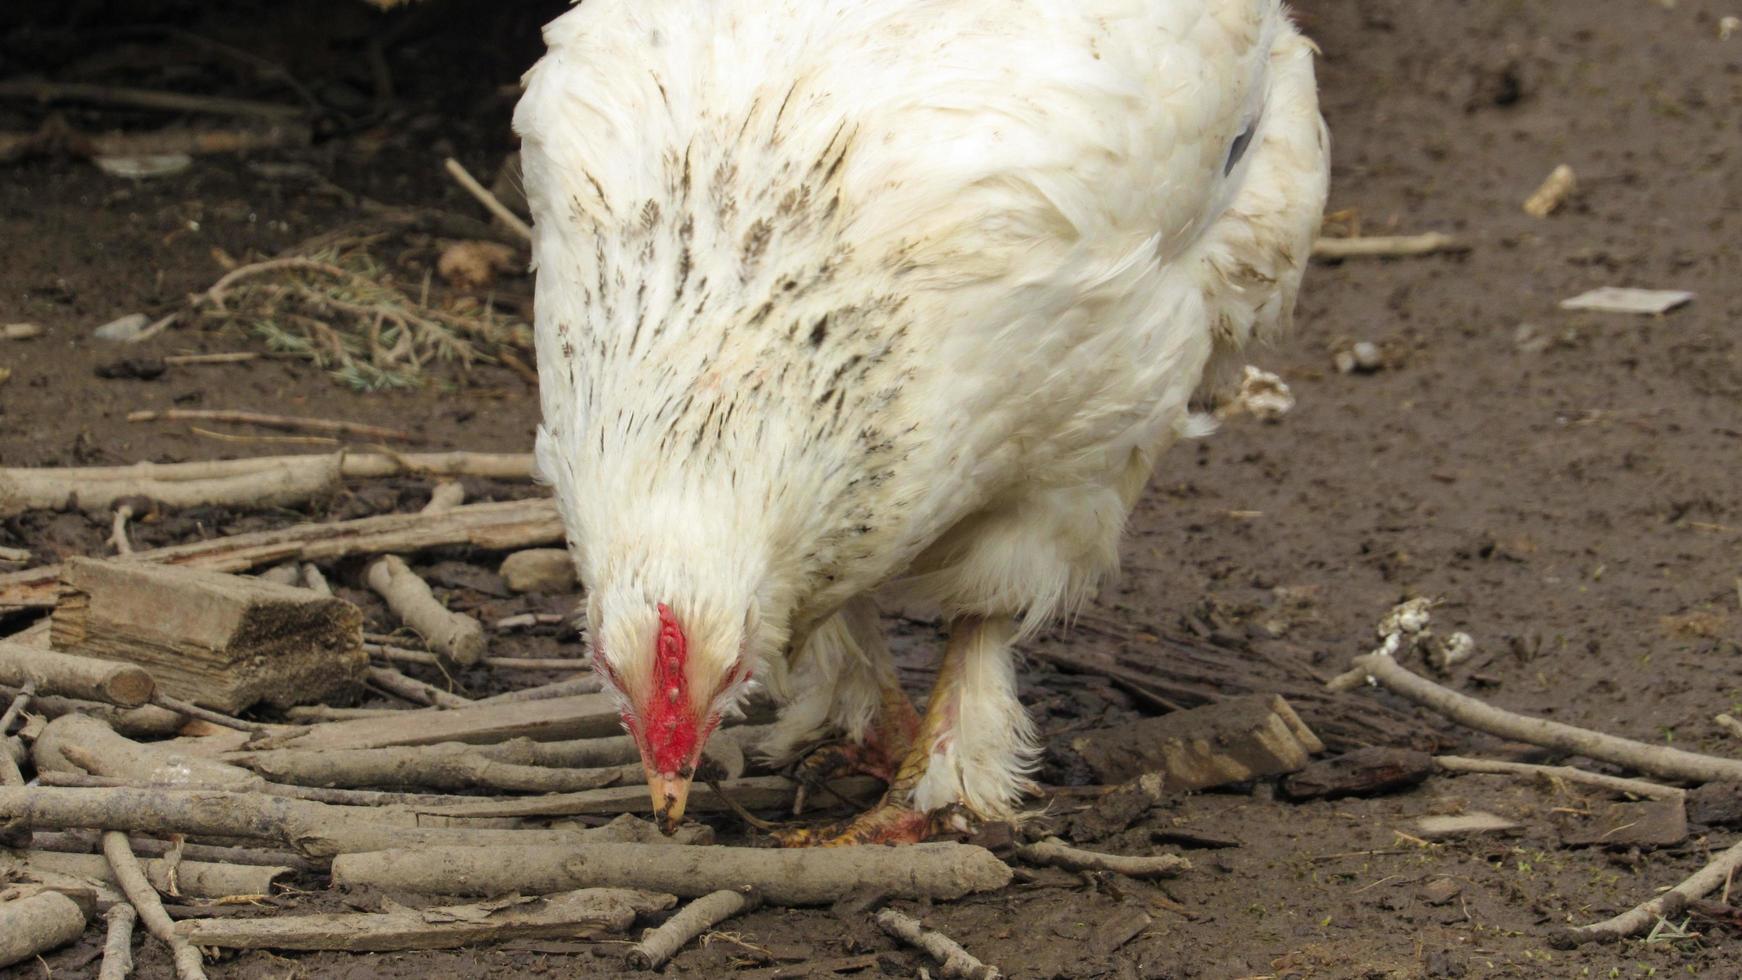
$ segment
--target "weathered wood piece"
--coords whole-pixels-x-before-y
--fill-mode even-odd
[[[482,624],[475,618],[448,610],[434,595],[430,587],[396,555],[384,555],[370,564],[364,576],[370,587],[380,594],[400,620],[421,636],[435,652],[445,655],[461,666],[473,666],[484,656],[488,641]]]
[[[138,915],[130,904],[119,903],[112,906],[106,914],[107,926],[98,980],[123,980],[134,970],[131,952],[133,934]]]
[[[1003,975],[997,967],[984,963],[969,953],[957,942],[941,932],[925,929],[919,921],[895,909],[882,909],[876,916],[876,924],[888,935],[923,951],[938,963],[939,976],[964,980],[999,980]]]
[[[1660,919],[1674,917],[1690,902],[1731,883],[1742,869],[1742,842],[1738,842],[1713,857],[1705,867],[1672,888],[1624,913],[1594,924],[1563,930],[1551,938],[1551,944],[1565,949],[1589,941],[1609,941],[1630,936],[1645,929]]]
[[[1307,764],[1311,755],[1324,747],[1280,695],[1254,695],[1073,736],[1065,746],[1102,783],[1119,783],[1152,771],[1163,775],[1167,791],[1199,789],[1298,770]]]
[[[678,847],[626,844],[582,844],[571,847],[440,847],[348,854],[334,858],[333,883],[345,886],[367,885],[431,894],[467,895],[538,894],[588,887],[629,887],[695,898],[722,889],[753,887],[772,905],[828,905],[857,887],[898,898],[955,899],[967,894],[1001,888],[1011,881],[1011,868],[982,847],[952,843],[929,843],[903,847],[860,846],[802,849],[776,849],[711,846]]]
[[[256,918],[187,919],[174,926],[178,935],[197,946],[251,949],[386,951],[450,948],[515,939],[548,938],[595,939],[624,932],[639,915],[670,908],[676,902],[673,896],[623,889],[597,887],[525,899],[513,898],[471,905],[414,909],[403,908],[381,913],[337,913]]]
[[[43,891],[24,898],[0,903],[0,967],[10,966],[76,940],[83,933],[86,923],[86,914],[73,900],[57,892]]]
[[[534,830],[504,829],[424,815],[407,808],[340,806],[253,793],[145,788],[0,787],[0,822],[34,830],[97,828],[152,834],[176,834],[269,841],[315,857],[400,847],[435,847],[449,845],[560,847],[619,837],[616,832],[595,834],[588,830]]]
[[[688,943],[722,921],[755,909],[761,905],[761,896],[752,889],[723,889],[695,899],[657,928],[649,930],[625,957],[629,965],[640,970],[657,970]]]
[[[57,696],[33,696],[29,702],[30,712],[50,719],[71,713],[78,713],[102,720],[117,732],[130,737],[163,737],[176,734],[188,720],[176,712],[154,705],[143,705],[133,708],[123,708],[109,704]],[[10,691],[0,690],[0,696],[8,695]]]
[[[318,699],[358,683],[368,663],[362,644],[361,612],[344,600],[242,576],[129,561],[75,558],[63,565],[63,593],[53,615],[52,640],[57,649],[96,658],[134,663],[149,670],[164,693],[231,714],[262,700],[281,707]]]
[[[202,956],[199,950],[173,932],[173,926],[157,894],[131,850],[125,834],[118,832],[106,832],[102,838],[103,851],[121,888],[152,936],[163,942],[170,948],[179,980],[205,980]]]
[[[619,765],[607,768],[579,769],[556,768],[510,761],[500,753],[486,753],[485,747],[456,742],[421,746],[391,746],[361,749],[313,750],[290,749],[238,754],[231,759],[277,781],[308,786],[343,787],[383,786],[440,789],[491,789],[515,792],[562,793],[593,789],[624,781],[640,785],[641,770],[638,765]],[[533,743],[515,740],[522,748]],[[533,753],[526,751],[520,757],[531,758]]]
[[[1372,796],[1406,789],[1423,783],[1436,769],[1434,758],[1427,753],[1414,750],[1375,746],[1312,762],[1303,769],[1286,777],[1281,784],[1282,793],[1291,800],[1334,799],[1350,796]]]
[[[307,524],[136,552],[128,561],[187,566],[234,572],[290,560],[318,562],[356,555],[414,552],[433,547],[468,545],[489,550],[505,550],[562,541],[565,532],[553,501],[547,498],[463,505],[441,515],[395,514],[327,524]],[[62,566],[50,565],[0,575],[0,610],[54,606]]]
[[[151,886],[161,892],[196,898],[219,898],[237,895],[263,895],[271,893],[271,884],[295,870],[286,866],[222,864],[182,859],[174,868],[173,887],[170,863],[162,858],[138,861]],[[115,886],[119,884],[108,861],[103,855],[40,850],[0,853],[0,865],[9,875],[30,879],[40,872],[72,876]]]
[[[259,790],[265,782],[260,776],[241,767],[181,752],[165,743],[139,743],[119,735],[103,720],[79,714],[66,714],[47,723],[33,745],[33,762],[41,772],[80,773],[130,779],[169,786],[179,784],[238,791]]]
[[[524,736],[546,741],[613,735],[622,731],[618,710],[610,698],[599,693],[529,702],[447,709],[432,708],[401,711],[391,715],[330,723],[267,737],[252,747],[326,750],[433,744],[444,742],[493,743]]]
[[[1440,769],[1455,773],[1500,774],[1515,775],[1537,778],[1552,784],[1558,781],[1589,786],[1649,799],[1679,800],[1689,797],[1689,806],[1694,805],[1689,791],[1648,781],[1600,774],[1572,767],[1450,756],[1437,756],[1434,761]],[[1715,783],[1708,786],[1724,785]]]
[[[1716,782],[1703,785],[1688,792],[1686,798],[1687,813],[1690,820],[1698,824],[1742,829],[1742,782]]]
[[[37,695],[58,695],[98,701],[125,707],[134,707],[148,703],[155,690],[155,682],[148,671],[136,665],[76,655],[0,640],[0,684],[16,688],[34,682]]]
[[[1130,856],[1110,854],[1075,848],[1056,838],[1049,838],[1043,841],[1018,847],[1016,852],[1018,857],[1028,862],[1076,870],[1108,871],[1138,878],[1174,877],[1192,869],[1188,859],[1172,854]]]
[[[483,798],[478,802],[416,808],[422,814],[474,818],[530,818],[653,812],[652,801],[645,786],[632,783],[582,791],[521,798]],[[801,784],[784,776],[765,776],[728,780],[718,784],[719,791],[707,784],[693,786],[686,809],[688,813],[717,812],[735,809],[731,803],[748,810],[790,810]],[[875,779],[857,777],[835,780],[829,784],[832,790],[849,799],[874,799],[880,785]]]

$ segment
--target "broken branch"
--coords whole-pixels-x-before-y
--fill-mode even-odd
[[[448,610],[434,595],[429,586],[395,555],[385,555],[372,563],[366,571],[365,578],[370,587],[380,594],[399,619],[417,633],[438,653],[447,655],[453,662],[462,666],[474,665],[482,658],[488,643],[482,624],[475,618]]]
[[[755,909],[761,905],[761,896],[753,889],[722,889],[695,899],[657,928],[650,930],[628,953],[626,958],[629,965],[640,970],[657,970],[687,944],[720,922]]]
[[[476,703],[471,699],[452,693],[436,686],[408,676],[392,668],[370,666],[367,675],[369,682],[386,692],[418,705],[457,708],[470,706]]]
[[[98,980],[124,980],[133,970],[131,949],[137,914],[131,905],[126,903],[118,903],[110,907],[106,914],[107,928]]]
[[[333,860],[333,882],[345,886],[365,885],[433,894],[493,895],[510,892],[545,893],[584,887],[626,887],[696,897],[724,889],[752,886],[770,903],[785,905],[828,905],[857,887],[901,898],[950,899],[1006,886],[1013,875],[1008,866],[980,846],[951,843],[929,843],[897,848],[874,846],[780,850],[711,846],[673,847],[665,844],[580,844],[571,847],[479,846],[402,849],[342,855]]]
[[[1604,761],[1667,778],[1697,782],[1742,781],[1742,761],[1697,754],[1665,746],[1644,743],[1560,723],[1511,713],[1451,690],[1408,671],[1389,656],[1378,652],[1355,657],[1352,664],[1385,688],[1468,727],[1491,734]]]
[[[155,690],[153,678],[146,670],[135,665],[67,654],[0,640],[0,683],[17,688],[32,683],[37,692],[99,701],[124,707],[136,707],[149,702]]]
[[[876,916],[876,924],[888,935],[921,950],[938,962],[940,975],[968,980],[998,980],[1003,974],[995,967],[984,963],[969,953],[949,936],[937,931],[925,929],[918,920],[894,909],[883,909]]]
[[[483,747],[460,743],[444,743],[435,745],[345,750],[280,750],[241,754],[231,759],[277,781],[312,786],[415,786],[439,789],[465,789],[478,788],[531,793],[571,792],[607,786],[624,779],[634,780],[641,774],[638,767],[583,769],[549,768],[531,763],[532,751],[486,753]],[[516,739],[517,747],[523,749],[533,743]],[[505,745],[487,748],[505,750]]]
[[[173,932],[173,925],[132,851],[124,833],[110,831],[102,836],[103,851],[112,869],[114,877],[150,933],[171,948],[179,980],[205,980],[200,951]]]
[[[1592,941],[1610,941],[1634,935],[1658,920],[1678,914],[1690,900],[1698,899],[1724,885],[1742,868],[1742,840],[1712,859],[1706,866],[1668,891],[1626,912],[1598,923],[1566,929],[1552,937],[1555,945],[1565,948]]]
[[[1512,774],[1563,780],[1567,782],[1588,785],[1643,798],[1665,800],[1685,799],[1686,791],[1680,788],[1639,780],[1594,773],[1568,766],[1543,765],[1452,756],[1438,756],[1433,760],[1444,771],[1459,773]]]
[[[42,953],[74,941],[83,933],[86,923],[85,913],[71,898],[54,891],[43,891],[24,898],[0,903],[0,967],[5,967],[37,956]]]
[[[444,169],[456,182],[521,239],[530,242],[532,238],[531,227],[511,211],[489,190],[480,183],[456,159],[448,158],[444,162]]]
[[[1168,854],[1145,856],[1114,855],[1075,848],[1055,837],[1017,848],[1017,855],[1025,861],[1073,870],[1108,871],[1136,878],[1175,877],[1191,869],[1191,863],[1186,858]]]

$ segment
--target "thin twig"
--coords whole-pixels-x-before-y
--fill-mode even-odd
[[[488,210],[524,240],[531,241],[532,233],[530,226],[511,211],[490,191],[481,184],[456,159],[448,158],[444,161],[444,167],[448,174]]]
[[[360,437],[393,441],[414,441],[416,437],[412,433],[402,430],[342,420],[277,415],[235,410],[166,409],[162,410],[141,410],[130,412],[127,417],[128,422],[171,421],[202,421],[257,425],[269,428],[336,432]]]
[[[192,703],[158,691],[152,698],[152,703],[163,708],[222,727],[249,732],[266,733],[287,730],[286,726],[280,726],[248,721],[198,706]]]
[[[1742,761],[1689,752],[1663,745],[1649,744],[1502,710],[1411,673],[1382,651],[1356,657],[1351,663],[1385,688],[1468,727],[1491,734],[1580,755],[1667,778],[1695,782],[1742,781]]]
[[[20,688],[0,718],[0,734],[4,734],[28,705],[37,688],[37,683],[34,679],[26,681]]]
[[[458,695],[404,674],[390,667],[370,666],[368,670],[368,679],[372,684],[386,692],[413,703],[422,705],[455,708],[471,707],[475,702],[471,699]]]
[[[1592,941],[1604,941],[1627,937],[1638,933],[1659,919],[1677,915],[1688,901],[1700,898],[1726,884],[1742,867],[1742,840],[1712,859],[1705,867],[1664,893],[1624,913],[1598,923],[1567,929],[1554,937],[1555,944],[1564,947]]]
[[[884,909],[876,915],[876,924],[888,935],[923,951],[939,963],[939,972],[941,976],[968,980],[996,980],[1003,975],[996,967],[982,962],[945,934],[924,928],[919,920],[893,909]]]
[[[306,111],[297,106],[169,91],[152,90],[106,85],[23,80],[0,82],[0,98],[28,98],[43,102],[73,101],[94,104],[121,105],[143,108],[277,119],[300,118]]]
[[[1522,775],[1564,780],[1571,783],[1588,785],[1643,798],[1663,800],[1685,799],[1686,791],[1678,787],[1666,786],[1648,781],[1604,775],[1568,766],[1555,766],[1451,756],[1437,756],[1434,761],[1440,768],[1448,772],[1467,773]]]
[[[171,948],[179,980],[205,980],[200,951],[175,933],[173,924],[132,851],[126,833],[111,830],[102,834],[102,847],[118,884],[152,935]]]
[[[190,425],[189,430],[192,434],[231,443],[273,445],[336,446],[341,444],[341,439],[325,436],[288,435],[264,435],[225,433]]]

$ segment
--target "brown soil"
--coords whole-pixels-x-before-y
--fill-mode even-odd
[[[1039,642],[1082,653],[1145,650],[1148,635],[1211,630],[1286,644],[1325,675],[1371,645],[1375,619],[1407,595],[1444,596],[1436,624],[1473,634],[1479,653],[1451,682],[1496,704],[1638,738],[1737,754],[1709,719],[1742,709],[1738,635],[1742,352],[1737,343],[1742,141],[1742,36],[1720,41],[1716,0],[1615,4],[1358,1],[1300,5],[1320,45],[1324,108],[1336,140],[1332,207],[1357,209],[1363,233],[1447,229],[1471,243],[1469,254],[1315,267],[1303,292],[1295,338],[1262,359],[1292,384],[1300,406],[1280,424],[1231,423],[1214,438],[1173,452],[1132,523],[1126,576],[1092,617],[1119,629],[1062,631]],[[274,450],[214,442],[175,424],[127,424],[127,410],[187,405],[341,417],[412,428],[433,448],[525,448],[535,423],[535,392],[513,372],[488,366],[409,392],[357,394],[300,361],[175,368],[156,380],[98,380],[93,370],[124,355],[261,349],[240,329],[178,329],[129,352],[90,338],[93,327],[129,312],[165,312],[219,275],[214,249],[242,259],[273,254],[357,216],[310,181],[264,176],[248,162],[307,162],[334,184],[385,202],[477,213],[438,168],[451,152],[487,178],[507,150],[513,79],[537,52],[536,26],[561,4],[515,6],[442,0],[383,17],[350,0],[288,5],[137,4],[139,21],[97,20],[100,5],[49,6],[0,35],[5,70],[282,100],[284,88],[222,62],[167,64],[145,24],[183,26],[275,59],[351,116],[305,151],[203,160],[175,178],[135,182],[105,176],[84,162],[40,159],[7,166],[0,188],[0,322],[35,321],[48,335],[0,347],[0,463],[39,465],[203,458]],[[1563,848],[1549,812],[1582,798],[1495,777],[1458,777],[1381,798],[1289,805],[1261,785],[1181,798],[1100,847],[1151,851],[1153,829],[1175,825],[1236,843],[1188,850],[1196,870],[1162,885],[1043,871],[1013,890],[929,909],[925,920],[1016,977],[1740,976],[1735,935],[1707,925],[1704,939],[1550,950],[1546,930],[1615,913],[1683,877],[1735,834],[1698,828],[1688,843],[1655,851]],[[857,976],[912,974],[922,961],[884,939],[862,911],[765,910],[729,924],[731,937],[683,952],[668,971],[697,976],[874,955]],[[490,950],[372,956],[247,954],[213,966],[213,977],[610,975],[621,971],[621,946],[542,944]],[[1098,680],[1035,667],[1026,693],[1050,734],[1130,717],[1131,700]],[[102,552],[108,519],[61,513],[4,521],[0,541],[48,556]],[[1560,312],[1556,300],[1602,284],[1693,289],[1696,301],[1662,318]],[[495,615],[566,605],[566,597],[501,598],[488,555],[450,555],[440,568],[450,601]],[[1492,810],[1524,825],[1518,834],[1422,847],[1398,835],[1419,814]],[[300,516],[198,510],[135,529],[145,546]],[[405,480],[321,503],[311,516],[350,516],[417,505],[428,486]],[[1548,221],[1524,216],[1518,204],[1561,161],[1580,173],[1581,193]],[[909,678],[922,691],[937,634],[929,623],[891,619]],[[1374,374],[1337,374],[1331,354],[1358,339],[1379,344],[1385,365]],[[96,936],[45,959],[54,976],[95,976]],[[384,30],[394,92],[376,107],[366,39]],[[554,628],[504,644],[524,655],[579,655],[578,645]],[[1420,715],[1421,730],[1472,754],[1497,746]],[[74,121],[138,129],[162,115],[77,110]],[[33,128],[41,109],[0,101],[0,129]],[[171,976],[163,951],[143,942],[138,976]],[[1443,877],[1461,886],[1445,904],[1428,904],[1422,888]]]

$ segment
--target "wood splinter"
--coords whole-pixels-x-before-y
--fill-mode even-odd
[[[657,928],[649,930],[628,953],[625,959],[632,968],[643,970],[657,970],[690,942],[712,927],[729,918],[752,911],[761,905],[761,895],[752,888],[719,890],[695,899]]]
[[[923,951],[938,962],[940,976],[968,980],[997,980],[1004,975],[997,967],[982,962],[945,934],[924,928],[919,920],[893,909],[883,909],[876,915],[876,923],[888,935]]]

